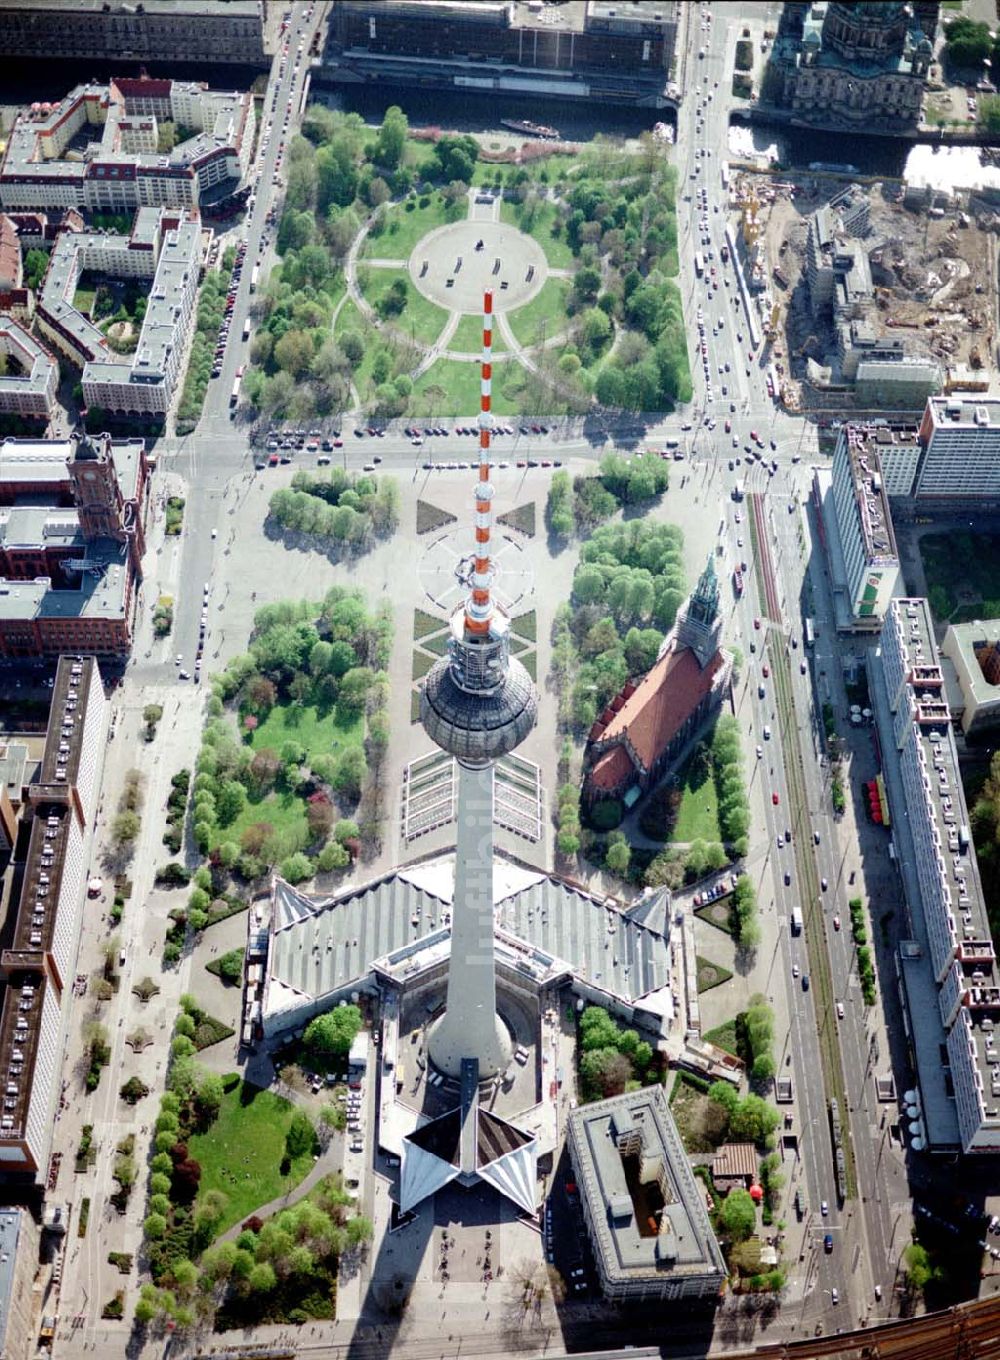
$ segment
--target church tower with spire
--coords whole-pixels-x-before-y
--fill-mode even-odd
[[[692,594],[679,610],[676,623],[676,637],[678,647],[686,646],[694,653],[702,670],[716,657],[720,649],[722,621],[719,605],[720,595],[719,581],[715,571],[714,556],[709,554],[707,563]]]

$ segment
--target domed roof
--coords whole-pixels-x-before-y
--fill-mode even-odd
[[[495,759],[510,752],[525,738],[535,725],[538,703],[536,690],[524,666],[517,659],[510,659],[504,681],[493,690],[471,694],[458,685],[453,675],[450,659],[444,656],[428,673],[420,698],[420,716],[426,732],[436,744],[461,760],[478,762]]]

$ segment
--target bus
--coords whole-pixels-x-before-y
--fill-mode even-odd
[[[255,264],[252,270],[249,288],[250,293],[255,293],[259,279],[260,269],[259,265]]]
[[[243,343],[249,340],[251,327],[249,317],[244,322],[242,334]]]
[[[741,597],[743,592],[743,578],[740,569],[736,568],[733,572],[732,579],[734,592],[737,597]]]
[[[704,270],[704,259],[701,252],[696,252],[694,259],[696,274],[699,278],[703,276]]]
[[[808,648],[813,646],[815,639],[815,628],[813,620],[807,616],[804,623],[804,636],[805,646]]]
[[[229,403],[231,411],[234,411],[238,403],[241,384],[241,373],[238,373],[234,381]]]

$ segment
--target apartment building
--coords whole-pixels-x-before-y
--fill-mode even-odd
[[[931,612],[925,599],[893,599],[885,619],[880,652],[880,675],[889,713],[879,727],[890,789],[902,788],[903,808],[891,797],[914,938],[901,944],[899,967],[923,1104],[921,1139],[932,1149],[947,1150],[957,1145],[965,1154],[1000,1152],[1000,1045],[995,1037],[1000,1016],[1000,979],[975,856],[942,670],[937,656]]]
[[[85,404],[135,418],[166,413],[178,380],[194,310],[200,266],[201,230],[197,214],[145,207],[138,210],[129,237],[86,232],[61,234],[53,250],[37,303],[36,318],[39,330],[72,362],[81,368]],[[77,309],[74,300],[80,277],[85,270],[118,278],[152,279],[146,310],[135,352],[119,356],[99,327]]]
[[[875,631],[879,629],[899,581],[899,561],[878,452],[878,444],[870,427],[849,423],[841,428],[832,466],[832,488],[833,504],[846,584],[846,604],[854,629]]]
[[[0,0],[0,58],[50,61],[57,58],[163,62],[202,62],[246,65],[263,69],[268,62],[263,48],[264,0],[159,0],[144,4],[123,0],[32,0],[28,6],[21,0]]]
[[[39,1181],[45,1178],[59,1091],[59,1079],[86,884],[85,842],[95,814],[103,762],[108,708],[97,664],[91,657],[61,657],[57,667],[42,763],[22,813],[22,837],[26,849],[19,873],[20,891],[11,940],[0,956],[0,1072],[4,1089],[0,1121],[0,1164],[7,1175],[21,1171]]]
[[[48,421],[55,404],[59,375],[57,362],[25,327],[9,316],[0,315],[0,354],[7,360],[5,373],[0,374],[0,414],[9,414],[28,419]]]
[[[0,167],[0,206],[10,211],[53,211],[70,207],[96,212],[128,212],[142,206],[195,207],[204,196],[237,189],[247,173],[254,135],[251,94],[211,91],[201,83],[121,77],[108,84],[82,84],[57,103],[38,102],[21,111],[10,134]],[[194,134],[163,153],[158,151],[160,124],[168,120]]]

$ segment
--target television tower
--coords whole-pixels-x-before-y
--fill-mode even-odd
[[[448,1076],[460,1078],[463,1059],[478,1059],[480,1078],[490,1078],[507,1066],[511,1049],[510,1036],[497,1012],[494,947],[493,850],[494,761],[517,747],[535,726],[538,693],[522,663],[510,657],[509,617],[491,596],[495,573],[491,553],[493,487],[490,482],[492,291],[484,293],[479,475],[475,495],[475,552],[465,579],[469,595],[452,617],[449,651],[429,672],[420,699],[421,720],[429,738],[458,761],[456,864],[446,1011],[431,1028],[427,1050],[434,1065]]]

